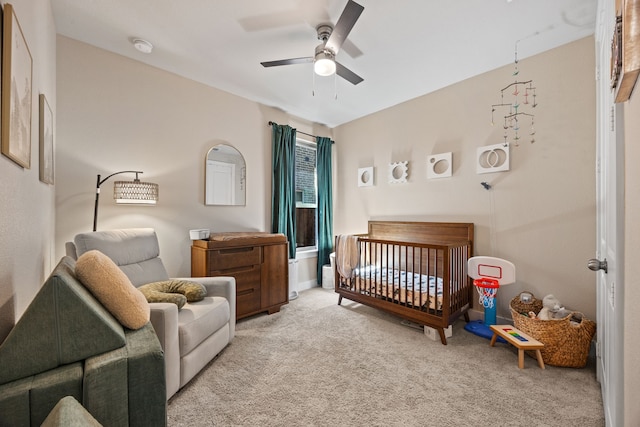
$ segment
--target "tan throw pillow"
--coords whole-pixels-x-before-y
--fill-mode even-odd
[[[139,329],[150,321],[150,307],[143,294],[133,285],[125,274],[109,257],[96,250],[91,250],[80,256],[76,263],[76,275],[83,284],[122,325],[130,329]]]
[[[186,302],[194,302],[201,301],[206,295],[206,288],[201,284],[194,282],[182,280],[166,280],[143,285],[138,288],[146,298],[149,303],[158,302],[167,302],[176,304],[180,310]]]

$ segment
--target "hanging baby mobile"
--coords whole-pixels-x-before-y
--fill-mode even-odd
[[[531,109],[537,107],[536,94],[536,90],[532,80],[522,81],[518,81],[519,75],[517,49],[518,42],[516,42],[515,51],[515,68],[513,73],[514,81],[501,90],[501,103],[492,105],[491,116],[491,124],[494,125],[494,114],[497,109],[501,109],[508,110],[503,117],[504,141],[505,147],[509,142],[509,134],[514,144],[518,147],[521,133],[521,124],[527,125],[530,119],[529,135],[531,144],[535,142],[534,114],[532,114]],[[526,123],[521,123],[525,119]]]

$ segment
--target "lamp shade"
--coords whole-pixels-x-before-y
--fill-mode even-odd
[[[157,184],[145,182],[144,183],[137,179],[133,181],[114,181],[114,198],[118,204],[150,204],[155,205],[159,196],[159,189]]]
[[[155,205],[158,199],[158,185],[153,183],[141,182],[137,175],[144,173],[141,171],[126,170],[113,173],[102,179],[100,174],[97,175],[96,186],[96,194],[94,206],[93,231],[97,229],[98,208],[99,204],[100,186],[110,178],[116,175],[127,173],[134,173],[136,177],[133,181],[118,181],[114,182],[114,198],[118,204],[138,204]]]

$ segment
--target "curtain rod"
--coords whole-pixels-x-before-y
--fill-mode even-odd
[[[318,136],[303,132],[296,129],[296,132],[299,133],[309,136],[309,137],[318,138]],[[268,126],[275,125],[273,124],[278,125],[277,123],[270,121],[268,122]],[[333,144],[333,141],[332,142]]]

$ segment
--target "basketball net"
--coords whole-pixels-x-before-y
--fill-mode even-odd
[[[497,280],[486,278],[481,278],[479,279],[475,279],[473,283],[476,287],[476,289],[479,295],[479,303],[485,308],[493,308],[496,294],[499,287],[499,283]]]

